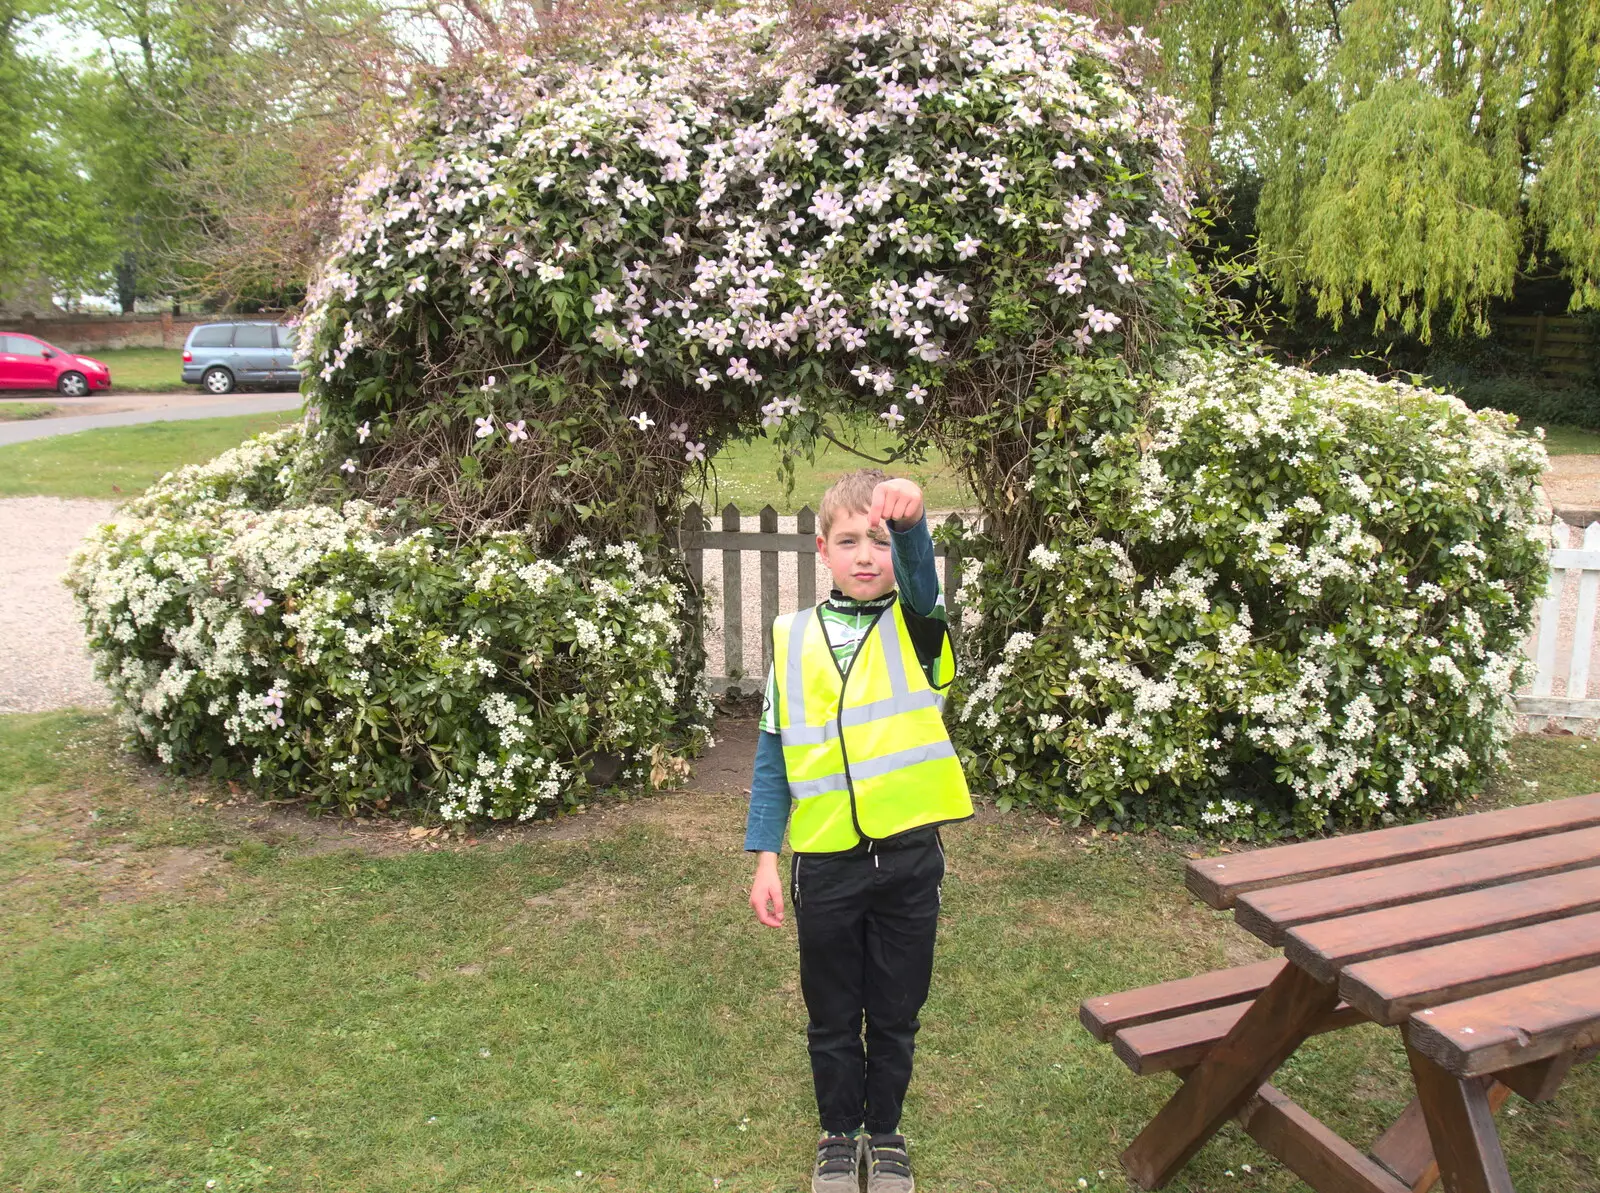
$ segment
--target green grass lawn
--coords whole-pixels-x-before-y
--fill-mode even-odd
[[[54,405],[46,403],[18,402],[0,402],[0,422],[11,421],[23,421],[46,417],[57,409]]]
[[[299,416],[291,411],[225,418],[167,421],[85,431],[0,447],[0,497],[33,495],[118,498],[138,493],[165,473],[186,464],[208,460],[253,434],[283,425]]]
[[[823,492],[842,475],[859,468],[881,466],[892,475],[910,477],[923,488],[929,509],[943,510],[972,508],[975,499],[956,471],[942,455],[932,454],[921,464],[896,463],[883,466],[828,442],[818,450],[814,462],[796,461],[794,489],[788,494],[778,473],[777,453],[765,437],[747,442],[726,444],[714,457],[712,484],[692,495],[710,512],[734,502],[745,515],[756,513],[769,502],[781,514],[793,514],[806,504],[817,510]],[[893,447],[894,437],[876,428],[865,427],[854,445],[861,451],[882,460]]]
[[[0,1186],[22,1190],[531,1191],[622,1190],[745,1193],[804,1190],[816,1130],[792,927],[761,929],[745,904],[751,866],[742,850],[742,778],[591,809],[588,814],[432,850],[377,824],[342,827],[236,800],[223,788],[162,778],[117,751],[110,718],[69,713],[0,717],[0,879],[7,893],[0,957]],[[1183,847],[1154,836],[1111,838],[1070,834],[1037,816],[985,814],[947,832],[949,866],[933,992],[925,1009],[905,1121],[922,1187],[947,1193],[1129,1189],[1115,1157],[1176,1085],[1170,1075],[1137,1079],[1076,1023],[1080,998],[1266,956],[1267,950],[1183,891]],[[1396,1032],[1362,1027],[1313,1040],[1275,1081],[1349,1138],[1366,1145],[1411,1096]],[[1540,1193],[1600,1191],[1600,1064],[1578,1069],[1556,1100],[1500,1117],[1516,1187]],[[1600,751],[1577,739],[1522,739],[1498,800],[1549,798],[1600,787]],[[1299,1183],[1232,1125],[1169,1187],[1176,1190],[1297,1191]]]
[[[179,391],[191,388],[183,383],[181,376],[182,363],[181,348],[168,349],[150,348],[101,349],[87,354],[104,362],[111,371],[112,392],[158,392]]]
[[[1600,432],[1573,427],[1546,428],[1545,446],[1550,455],[1600,454]]]
[[[0,447],[0,496],[125,496],[137,493],[168,471],[188,463],[203,462],[260,431],[283,425],[298,416],[293,411],[219,419],[164,422],[89,431]],[[769,502],[786,514],[808,503],[815,509],[825,488],[841,474],[869,463],[832,445],[819,452],[815,464],[798,464],[793,497],[786,499],[772,446],[764,440],[728,445],[716,457],[714,486],[697,495],[709,510],[733,502],[750,515]],[[946,462],[936,458],[925,465],[891,465],[893,474],[912,476],[925,488],[931,509],[967,508],[972,499]],[[869,431],[860,446],[878,456],[888,449],[889,438]]]

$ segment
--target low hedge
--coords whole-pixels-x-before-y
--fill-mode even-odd
[[[557,558],[540,558],[517,532],[446,542],[438,529],[398,530],[394,514],[357,499],[334,505],[292,502],[300,478],[315,474],[316,436],[299,423],[164,479],[88,539],[67,577],[82,609],[95,662],[138,745],[175,768],[252,779],[266,792],[342,809],[424,807],[448,818],[530,819],[581,802],[595,782],[665,782],[685,769],[670,749],[698,750],[711,704],[683,664],[685,588],[652,568],[635,542],[596,547],[579,538]]]
[[[1542,445],[1497,412],[1474,412],[1456,398],[1351,372],[1328,376],[1220,354],[1184,354],[1168,380],[1116,417],[1104,401],[1079,411],[1067,399],[1044,419],[1062,433],[1038,437],[1027,499],[1041,529],[1020,581],[981,537],[965,543],[974,581],[963,590],[967,675],[954,699],[956,734],[970,773],[1005,805],[1025,804],[1104,824],[1188,824],[1241,835],[1353,825],[1445,805],[1480,789],[1504,752],[1532,609],[1545,584],[1548,543],[1534,489],[1547,459]]]

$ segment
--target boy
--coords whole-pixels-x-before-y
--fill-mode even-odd
[[[752,786],[745,849],[759,854],[750,900],[760,922],[774,928],[783,923],[783,896],[776,863],[787,821],[793,854],[790,885],[799,939],[801,985],[809,1016],[808,1044],[822,1129],[812,1179],[813,1193],[856,1193],[861,1163],[867,1164],[869,1193],[911,1193],[914,1186],[899,1118],[910,1076],[917,1016],[929,989],[945,860],[937,825],[968,819],[974,814],[966,783],[942,720],[943,692],[954,677],[954,665],[920,488],[870,468],[842,478],[822,498],[818,547],[836,585],[826,603],[777,620]]]

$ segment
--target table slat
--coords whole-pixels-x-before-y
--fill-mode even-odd
[[[1600,824],[1600,792],[1557,801],[1231,855],[1189,862],[1185,882],[1192,893],[1215,908],[1228,908],[1247,892],[1453,853]]]
[[[1600,1043],[1600,966],[1533,982],[1422,1011],[1411,1016],[1406,1027],[1410,1044],[1449,1072],[1460,1077],[1477,1076],[1551,1057],[1569,1050],[1580,1051]]]
[[[1287,932],[1285,956],[1323,981],[1332,981],[1343,967],[1364,961],[1600,909],[1600,869],[1600,865],[1481,890],[1302,925]]]
[[[1600,913],[1591,913],[1365,962],[1346,968],[1339,982],[1341,996],[1377,1022],[1392,1025],[1402,1023],[1412,1012],[1600,964]]]
[[[1526,840],[1259,891],[1240,897],[1235,910],[1236,923],[1273,946],[1281,945],[1288,930],[1301,924],[1380,909],[1600,864],[1600,828],[1589,828]]]
[[[1121,1029],[1235,1003],[1248,1003],[1275,978],[1286,963],[1281,958],[1263,962],[1084,1000],[1080,1007],[1080,1021],[1095,1039],[1106,1043]]]

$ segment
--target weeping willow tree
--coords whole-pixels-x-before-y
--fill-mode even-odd
[[[1572,285],[1572,309],[1600,308],[1600,4],[1593,0],[1187,0],[1109,0],[1118,19],[1145,24],[1161,47],[1167,88],[1187,98],[1193,111],[1191,160],[1209,166],[1216,189],[1258,184],[1257,246],[1261,268],[1287,300],[1306,294],[1335,326],[1358,313],[1429,342],[1440,324],[1451,334],[1484,330],[1487,303],[1509,295],[1520,274],[1557,270]]]

